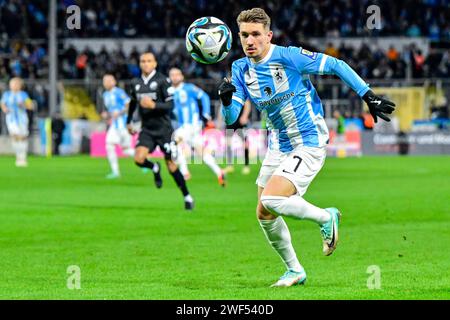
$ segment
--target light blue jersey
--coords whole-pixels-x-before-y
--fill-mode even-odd
[[[122,88],[115,87],[110,90],[103,93],[104,104],[106,109],[112,116],[113,111],[123,112],[120,116],[115,119],[111,125],[112,126],[117,129],[122,129],[126,128],[127,113],[125,112],[126,106],[130,101],[130,98]]]
[[[178,126],[182,126],[187,124],[196,126],[201,125],[200,110],[198,100],[201,100],[202,110],[202,116],[207,119],[211,119],[210,103],[210,99],[207,93],[193,84],[187,83],[182,83],[174,90],[174,113],[177,119]]]
[[[236,121],[246,99],[250,99],[259,111],[266,113],[267,117],[267,126],[270,131],[269,144],[269,149],[287,153],[301,145],[313,147],[321,147],[327,144],[329,139],[328,130],[325,122],[322,104],[318,95],[309,78],[309,74],[332,74],[338,76],[361,97],[369,90],[369,86],[343,61],[321,53],[313,52],[297,47],[285,47],[272,45],[266,57],[256,64],[246,57],[235,61],[232,66],[232,83],[236,88],[231,105],[221,108],[227,125]]]
[[[7,124],[14,124],[18,126],[26,126],[28,123],[28,118],[25,105],[26,100],[30,99],[27,93],[23,91],[14,92],[12,91],[5,91],[2,96],[1,101],[2,104],[5,104],[9,111],[6,115],[6,120]]]

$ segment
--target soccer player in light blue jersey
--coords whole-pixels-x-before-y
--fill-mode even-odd
[[[105,74],[103,78],[103,84],[105,91],[103,94],[103,101],[106,110],[102,114],[103,118],[110,119],[110,122],[106,137],[106,146],[107,156],[111,169],[111,173],[106,176],[107,179],[115,179],[120,177],[120,173],[117,155],[116,152],[116,145],[121,145],[123,153],[131,157],[134,157],[134,150],[131,145],[131,136],[128,131],[126,122],[127,118],[128,107],[130,99],[124,90],[116,86],[116,82],[115,77],[111,74]]]
[[[201,155],[204,163],[213,171],[217,178],[220,186],[225,186],[225,176],[223,172],[216,162],[211,152],[208,148],[203,146],[202,130],[203,120],[207,121],[211,121],[210,103],[210,99],[207,93],[193,84],[184,82],[184,77],[182,71],[177,68],[172,68],[169,72],[169,77],[172,84],[174,99],[174,113],[177,120],[178,126],[174,133],[174,138],[178,145],[178,151],[177,160],[180,170],[187,181],[190,177],[190,173],[187,166],[186,157],[181,147],[181,142],[185,143],[196,151],[197,154]],[[201,101],[201,108],[200,110],[198,102]]]
[[[309,74],[331,74],[337,76],[350,87],[366,102],[375,121],[379,117],[389,122],[386,113],[391,114],[395,105],[391,102],[375,95],[364,81],[343,61],[321,53],[308,51],[298,47],[284,47],[271,44],[273,34],[270,30],[270,19],[263,9],[255,8],[240,13],[237,19],[241,43],[246,57],[235,61],[232,66],[232,79],[226,79],[219,85],[218,92],[223,105],[223,114],[227,125],[235,122],[246,99],[250,99],[259,111],[266,114],[269,132],[269,147],[256,182],[258,186],[258,196],[257,215],[262,229],[270,244],[280,256],[287,268],[287,272],[272,286],[291,286],[297,284],[303,284],[306,280],[306,274],[295,253],[288,228],[281,216],[311,220],[319,225],[323,241],[323,253],[328,256],[335,250],[338,239],[338,228],[341,214],[337,208],[320,208],[306,201],[303,197],[308,187],[323,166],[326,155],[326,147],[329,138],[322,105],[317,93],[309,78]]]
[[[29,134],[28,126],[29,122],[27,113],[27,109],[32,111],[33,105],[32,101],[26,92],[22,91],[23,83],[22,79],[15,77],[10,80],[9,85],[10,90],[4,92],[1,98],[1,108],[6,116],[6,122],[9,134],[11,136],[13,149],[16,155],[16,161],[15,163],[17,167],[27,167],[28,136]]]

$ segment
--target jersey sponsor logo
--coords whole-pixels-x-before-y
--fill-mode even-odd
[[[157,100],[157,93],[155,92],[151,92],[153,93],[141,93],[137,94],[137,99],[139,99],[139,100],[144,97],[147,96],[151,98],[153,100]]]
[[[314,60],[317,58],[317,52],[312,52],[308,50],[304,49],[302,49],[301,52],[301,54],[306,56]]]
[[[294,92],[290,92],[278,97],[275,97],[269,100],[259,101],[258,104],[260,108],[266,107],[271,105],[275,105],[287,100],[295,96]]]

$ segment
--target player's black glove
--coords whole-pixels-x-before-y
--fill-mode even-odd
[[[230,81],[228,78],[224,78],[224,79],[221,83],[218,88],[218,94],[224,106],[229,106],[231,103],[233,92],[237,92],[235,87]]]
[[[376,95],[370,90],[361,98],[367,103],[370,112],[376,124],[377,122],[377,116],[388,122],[391,120],[384,113],[391,114],[395,109],[395,104],[392,102]]]

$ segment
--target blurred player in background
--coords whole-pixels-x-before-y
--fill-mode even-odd
[[[234,168],[233,163],[234,160],[232,146],[232,142],[234,134],[235,133],[241,138],[244,145],[244,166],[242,169],[242,174],[246,175],[250,173],[249,158],[249,143],[246,130],[249,122],[249,118],[251,110],[251,103],[248,99],[241,110],[237,121],[230,125],[226,125],[226,144],[227,148],[226,152],[227,166],[225,170],[228,173],[234,172]]]
[[[308,187],[324,164],[329,136],[328,131],[323,115],[323,108],[319,97],[309,78],[309,74],[330,74],[338,76],[366,102],[375,121],[379,117],[387,121],[391,120],[384,114],[393,112],[395,104],[375,95],[364,81],[343,61],[321,53],[308,51],[298,47],[284,47],[271,44],[273,34],[270,30],[270,19],[263,9],[255,8],[240,13],[237,19],[241,44],[246,57],[234,61],[232,67],[232,80],[226,79],[219,85],[218,92],[223,105],[222,109],[227,125],[236,122],[246,100],[251,99],[254,105],[261,111],[267,113],[267,122],[270,132],[269,147],[257,180],[258,194],[257,216],[261,227],[267,239],[286,265],[287,271],[273,286],[291,286],[297,284],[303,284],[306,280],[306,273],[299,261],[292,245],[289,229],[281,216],[311,220],[319,225],[323,241],[323,253],[328,256],[335,250],[338,239],[338,228],[341,214],[337,208],[322,209],[306,201],[303,197]]]
[[[157,62],[153,53],[147,52],[140,55],[140,60],[141,78],[136,79],[133,84],[129,111],[127,121],[127,126],[130,133],[134,133],[134,129],[131,124],[132,117],[136,107],[138,107],[142,123],[142,128],[140,132],[136,147],[135,158],[135,162],[137,166],[153,170],[155,174],[155,181],[158,188],[162,187],[162,182],[160,174],[160,165],[147,159],[149,155],[158,145],[164,154],[167,167],[169,171],[183,195],[186,210],[192,210],[194,206],[194,201],[188,190],[185,180],[183,176],[175,162],[177,148],[176,143],[172,140],[173,128],[171,123],[170,116],[173,110],[173,96],[169,93],[170,83],[168,78],[156,70]]]
[[[10,80],[9,85],[10,90],[3,93],[1,100],[1,108],[6,116],[6,122],[9,134],[11,136],[12,146],[16,156],[16,161],[15,163],[17,167],[27,167],[28,138],[29,132],[28,126],[29,122],[27,110],[33,110],[33,102],[25,91],[22,90],[23,84],[23,79],[16,77]]]
[[[203,122],[211,122],[210,101],[208,94],[193,84],[184,82],[184,76],[181,70],[177,68],[173,68],[169,71],[169,75],[174,91],[174,113],[177,120],[178,126],[174,133],[174,137],[178,147],[177,159],[182,173],[187,181],[190,177],[190,173],[187,166],[186,157],[181,147],[182,142],[186,143],[189,147],[193,148],[198,155],[201,155],[204,162],[214,173],[217,177],[220,186],[225,186],[225,175],[217,164],[211,152],[207,147],[203,147],[202,128]],[[199,107],[198,100],[201,100],[201,110]]]
[[[120,177],[120,173],[118,159],[116,152],[116,145],[120,145],[124,154],[133,157],[134,153],[131,143],[132,138],[127,129],[126,124],[127,115],[130,99],[124,90],[116,86],[116,78],[111,74],[105,74],[103,77],[103,84],[105,91],[103,94],[103,100],[105,109],[107,109],[101,113],[103,118],[109,120],[109,126],[106,137],[106,146],[107,156],[111,169],[111,173],[106,176],[107,179],[115,179]]]

